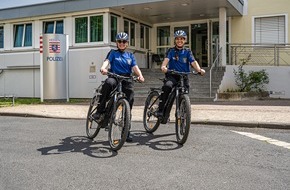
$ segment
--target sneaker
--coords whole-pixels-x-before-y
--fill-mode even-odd
[[[126,140],[126,142],[132,142],[133,140],[133,138],[129,130]]]

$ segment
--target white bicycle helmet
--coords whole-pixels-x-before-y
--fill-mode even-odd
[[[187,35],[185,31],[181,30],[177,30],[174,34],[174,39],[178,38],[176,37],[181,37],[185,39],[186,40],[187,39]]]
[[[129,39],[129,38],[128,34],[124,32],[121,32],[117,34],[116,37],[116,41],[121,40],[128,41]]]

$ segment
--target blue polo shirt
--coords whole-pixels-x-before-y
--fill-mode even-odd
[[[190,63],[194,62],[195,60],[191,50],[187,48],[180,49],[180,50],[174,47],[167,50],[166,54],[166,58],[169,58],[168,69],[173,70],[175,70],[181,72],[190,72]]]
[[[132,67],[136,66],[136,61],[134,56],[133,53],[129,52],[122,52],[118,50],[111,50],[108,54],[106,58],[107,59],[110,61],[111,69],[110,67],[111,72],[121,75],[125,75],[132,74]]]

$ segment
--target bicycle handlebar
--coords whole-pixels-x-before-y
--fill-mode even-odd
[[[181,75],[187,75],[193,73],[191,74],[197,75],[201,75],[201,72],[196,72],[195,70],[191,72],[181,72],[173,70],[171,70],[167,69],[168,74],[169,73]]]
[[[109,72],[108,70],[107,75],[108,76],[113,76],[119,79],[133,79],[134,82],[141,82],[137,79],[139,78],[135,76],[125,76],[119,75],[115,73]]]

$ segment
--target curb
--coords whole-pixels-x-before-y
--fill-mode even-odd
[[[242,122],[222,121],[210,121],[200,120],[198,121],[191,121],[191,124],[206,125],[218,125],[227,126],[238,127],[255,128],[259,128],[278,129],[290,129],[290,124],[272,123],[258,123]],[[69,119],[80,120],[84,120],[87,118],[70,118],[66,117],[50,116],[41,115],[37,114],[19,113],[11,113],[5,112],[7,113],[0,113],[0,116],[7,116],[26,117],[46,118],[57,119]],[[131,121],[138,122],[142,122],[142,120],[133,120]],[[171,122],[169,123],[173,123],[175,122]]]
[[[63,117],[53,116],[49,116],[34,114],[17,113],[16,113],[0,113],[0,116],[8,116],[23,117],[28,117],[43,118],[58,119],[68,119],[81,120],[85,120],[85,118],[73,118]]]

